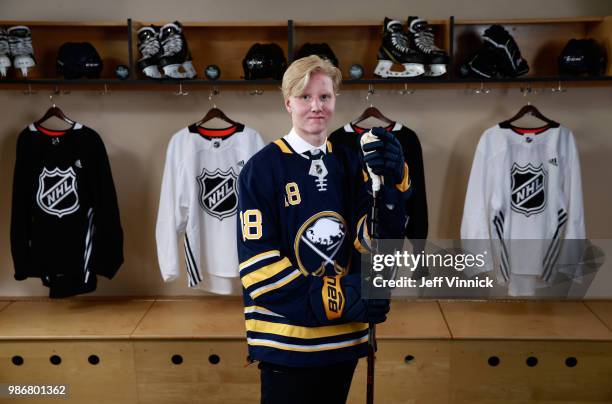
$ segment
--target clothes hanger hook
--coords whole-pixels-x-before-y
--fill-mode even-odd
[[[216,103],[214,100],[214,97],[219,95],[220,92],[219,91],[217,87],[213,87],[210,92],[209,95],[208,99],[213,103],[213,108],[217,108]]]
[[[560,79],[558,82],[558,86],[555,88],[554,86],[551,90],[552,93],[558,93],[556,94],[563,93],[567,92],[567,88],[562,87]]]
[[[400,90],[398,90],[398,94],[403,95],[410,95],[414,93],[416,91],[413,89],[408,89],[407,83],[404,83],[404,88]]]
[[[53,108],[57,107],[56,106],[55,102],[54,101],[53,94],[52,92],[49,96],[49,98]]]
[[[370,104],[368,105],[371,107],[373,107],[373,103],[370,97],[374,94],[375,94],[375,89],[373,84],[369,84],[368,87],[368,89],[366,97],[366,102]]]
[[[484,86],[484,82],[481,81],[480,84],[480,88],[477,88],[472,90],[474,94],[483,94],[485,95],[490,93],[491,91],[491,89],[489,88],[485,88]]]
[[[182,95],[185,96],[189,94],[189,92],[183,90],[182,84],[183,83],[179,82],[179,88],[178,92],[173,93],[178,96]]]
[[[108,92],[108,87],[106,83],[104,85],[104,89],[101,93],[100,91],[100,95],[104,96],[110,94],[109,90]]]

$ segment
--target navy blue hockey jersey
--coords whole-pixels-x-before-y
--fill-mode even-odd
[[[321,317],[310,304],[309,293],[316,277],[359,273],[359,251],[364,241],[359,239],[358,234],[367,234],[364,228],[371,204],[357,154],[345,147],[334,147],[327,141],[327,152],[314,157],[296,152],[285,139],[280,139],[267,146],[251,158],[242,170],[239,180],[239,215],[238,248],[241,280],[243,284],[247,338],[251,359],[289,366],[318,366],[364,357],[367,352],[368,325],[364,323],[347,323],[335,322],[323,324],[317,319]],[[405,181],[396,188],[406,192],[409,185],[407,168]],[[396,212],[404,218],[403,203],[397,203]]]

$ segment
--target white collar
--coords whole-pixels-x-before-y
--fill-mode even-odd
[[[324,153],[328,152],[327,151],[327,142],[324,142],[320,147],[315,147],[298,135],[293,127],[288,134],[283,137],[295,152],[302,154],[306,152],[314,149],[318,149]]]

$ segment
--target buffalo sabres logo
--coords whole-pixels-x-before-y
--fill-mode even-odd
[[[311,274],[317,276],[323,276],[326,272],[326,268],[333,268],[336,274],[344,275],[347,271],[348,265],[341,266],[337,261],[336,257],[344,243],[346,235],[346,223],[343,217],[337,213],[330,211],[325,211],[317,214],[308,219],[300,228],[297,233],[294,245],[296,257],[299,269],[306,275]]]
[[[520,166],[514,162],[511,171],[512,194],[511,199],[512,210],[524,214],[528,217],[533,214],[541,213],[545,208],[547,200],[546,191],[547,177],[547,173],[543,168],[542,164],[536,167],[529,164],[525,166]]]
[[[203,170],[201,175],[196,178],[199,186],[199,201],[201,206],[206,212],[220,220],[233,216],[236,214],[238,200],[237,195],[237,176],[231,167],[228,171],[222,171],[218,169],[213,172]]]
[[[77,184],[75,172],[72,167],[65,170],[61,170],[57,167],[50,172],[45,166],[39,177],[39,184],[37,194],[37,203],[42,210],[49,214],[60,217],[76,212],[79,208],[79,200],[77,190]]]

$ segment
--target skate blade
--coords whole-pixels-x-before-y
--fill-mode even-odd
[[[178,79],[187,78],[186,74],[184,73],[179,71],[179,67],[182,65],[176,64],[174,65],[168,65],[163,67],[164,74],[166,77]]]
[[[379,60],[379,61],[375,69],[374,74],[379,76],[383,78],[400,78],[417,77],[425,74],[425,68],[423,64],[417,63],[406,63],[402,64],[404,71],[395,71],[391,69],[393,66],[393,62],[386,60]]]
[[[143,72],[147,77],[155,79],[161,79],[162,77],[161,73],[158,68],[157,65],[151,65],[143,69]]]
[[[189,79],[192,79],[196,77],[197,73],[191,61],[187,61],[182,64],[183,69],[185,73],[185,77]]]
[[[35,63],[33,59],[31,57],[25,56],[19,56],[14,59],[13,64],[13,65],[15,69],[19,69],[23,77],[27,77],[28,73],[28,69],[35,67]]]
[[[432,64],[427,66],[427,68],[426,75],[430,77],[438,77],[443,75],[447,73],[447,69],[445,64]]]

